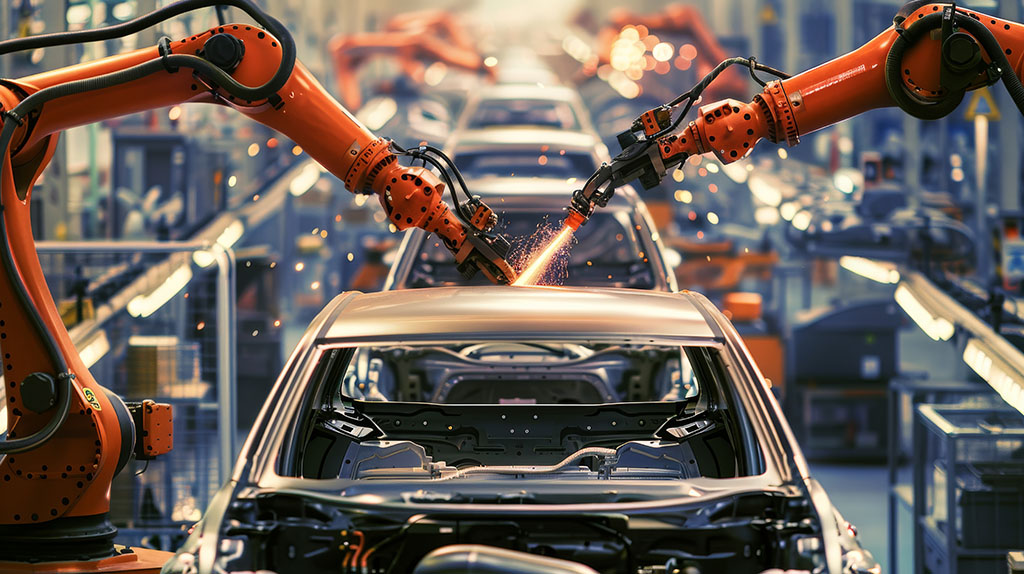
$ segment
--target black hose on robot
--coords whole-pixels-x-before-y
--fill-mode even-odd
[[[932,103],[914,97],[905,87],[903,77],[904,73],[903,60],[907,50],[923,39],[931,32],[942,27],[943,13],[937,12],[923,16],[901,31],[894,40],[885,62],[885,77],[889,94],[902,110],[918,119],[933,120],[944,117],[956,109],[964,97],[966,90],[960,90]],[[960,12],[954,12],[954,23],[968,32],[976,39],[999,71],[999,75],[1018,109],[1024,115],[1024,86],[1004,53],[1002,48],[991,31],[982,23]],[[896,26],[900,25],[903,21],[897,21]]]
[[[57,33],[0,42],[0,54],[57,46],[114,39],[133,34],[166,20],[194,10],[222,5],[234,6],[244,11],[279,41],[282,49],[282,59],[274,75],[261,86],[247,86],[236,81],[230,74],[199,56],[162,52],[161,57],[127,69],[95,77],[49,87],[28,96],[12,109],[3,113],[5,119],[0,135],[0,154],[8,154],[14,133],[28,115],[48,102],[63,97],[108,88],[179,68],[189,68],[205,76],[210,82],[232,96],[248,101],[257,101],[270,97],[286,83],[293,71],[296,57],[294,40],[284,26],[248,0],[183,0],[125,23],[99,29]],[[52,333],[47,329],[38,310],[32,303],[26,287],[14,261],[4,218],[0,215],[0,232],[3,236],[0,251],[0,263],[7,269],[19,301],[45,345],[53,363],[58,371],[57,410],[44,427],[29,436],[0,441],[0,455],[15,454],[35,449],[50,439],[65,421],[70,410],[73,374],[69,372],[67,364]],[[0,182],[3,178],[3,162],[0,162]],[[0,212],[3,207],[0,197]]]

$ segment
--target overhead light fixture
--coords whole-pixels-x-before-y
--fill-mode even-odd
[[[791,221],[796,214],[800,209],[799,204],[795,201],[790,201],[782,204],[779,208],[779,212],[782,218],[787,221]]]
[[[964,362],[981,377],[1012,407],[1024,414],[1024,383],[1021,379],[1010,376],[986,350],[985,344],[977,339],[971,338],[966,346],[963,355]]]
[[[239,220],[235,220],[225,228],[216,240],[216,243],[225,249],[230,249],[243,235],[245,231],[244,224]]]
[[[739,162],[726,164],[721,167],[726,176],[736,183],[740,184],[747,183],[750,173],[744,164]]]
[[[202,268],[207,268],[215,263],[220,252],[229,249],[244,235],[245,227],[241,221],[236,219],[226,227],[216,239],[213,246],[209,249],[201,249],[193,252],[192,257],[194,263]]]
[[[748,186],[751,192],[757,200],[766,205],[774,207],[778,207],[782,202],[783,197],[781,191],[763,177],[755,175],[750,177],[748,181]],[[792,215],[788,218],[792,219]]]
[[[289,185],[289,193],[295,197],[300,197],[309,191],[319,180],[323,170],[318,163],[314,161],[309,161],[291,181]]]
[[[779,210],[770,206],[761,206],[755,209],[754,217],[756,222],[761,225],[769,226],[777,224],[780,220]]]
[[[839,261],[841,267],[856,274],[871,280],[884,284],[897,284],[900,280],[900,274],[893,264],[888,264],[865,258],[850,256],[842,256]]]
[[[913,294],[906,286],[901,284],[897,287],[894,297],[899,305],[922,330],[927,335],[935,341],[948,341],[955,333],[954,324],[942,317],[935,317]]]
[[[204,249],[193,252],[192,259],[195,264],[202,268],[206,268],[212,265],[216,262],[216,255],[209,250]],[[215,249],[220,249],[220,247],[216,245]]]
[[[812,215],[809,211],[801,210],[793,216],[791,222],[794,228],[800,231],[806,231],[809,227],[812,221]]]
[[[392,98],[384,95],[383,97],[375,98],[362,107],[356,114],[357,119],[361,121],[364,125],[372,131],[376,131],[382,128],[389,121],[393,118],[398,111],[398,106],[396,101]],[[301,193],[297,194],[293,190],[292,195],[301,195]]]
[[[87,343],[85,343],[79,352],[81,358],[87,368],[90,368],[111,349],[105,330],[99,330],[95,335],[91,337]]]
[[[145,318],[150,316],[188,285],[193,277],[191,267],[186,264],[177,269],[158,287],[147,295],[139,295],[130,300],[127,306],[127,310],[131,316],[138,318]]]

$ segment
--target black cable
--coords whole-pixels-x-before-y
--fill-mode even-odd
[[[456,214],[464,224],[472,226],[470,220],[473,214],[467,214],[457,196],[456,187],[459,187],[467,198],[472,200],[472,196],[462,175],[455,163],[441,150],[433,146],[425,145],[413,150],[406,150],[391,142],[397,154],[404,155],[427,162],[437,168],[450,191]],[[450,174],[454,174],[459,186],[454,185]]]
[[[282,49],[282,61],[274,75],[263,85],[253,87],[240,84],[228,73],[198,56],[182,54],[174,54],[163,57],[168,64],[191,68],[209,75],[215,84],[235,97],[249,101],[262,100],[281,88],[291,75],[295,60],[295,43],[289,32],[279,21],[266,14],[250,0],[182,0],[125,23],[91,30],[64,32],[0,41],[0,55],[15,52],[55,46],[110,40],[133,34],[166,20],[190,11],[221,5],[233,6],[242,10],[276,37]]]
[[[887,57],[885,67],[885,76],[889,94],[903,111],[921,119],[938,119],[951,113],[961,102],[966,90],[948,96],[934,103],[927,103],[914,97],[908,93],[903,83],[903,73],[902,60],[906,51],[932,31],[942,27],[943,13],[937,12],[925,16],[915,21],[901,32],[894,40]],[[968,31],[981,45],[995,66],[1008,92],[1021,113],[1024,114],[1024,86],[991,30],[983,23],[956,9],[954,13],[954,24]]]
[[[445,167],[437,159],[421,152],[415,151],[403,152],[402,155],[406,155],[414,159],[421,159],[425,164],[429,162],[432,166],[436,167],[449,190],[454,206],[454,210],[457,217],[465,224],[470,225],[469,221],[470,217],[465,214],[456,194],[455,185]]]
[[[424,149],[440,157],[448,165],[458,181],[464,194],[466,195],[467,199],[473,199],[472,195],[468,192],[468,187],[460,171],[452,159],[441,150],[435,147],[427,145],[429,146],[424,146]]]
[[[757,76],[755,71],[756,65],[756,60],[755,56],[751,56],[748,58],[749,64],[749,73],[752,79],[763,88],[767,86],[767,83]]]
[[[295,42],[282,24],[248,0],[184,0],[125,23],[93,30],[55,33],[0,42],[0,55],[20,51],[85,42],[102,41],[129,35],[186,12],[221,4],[239,7],[277,38],[282,48],[282,60],[275,74],[264,85],[252,87],[239,83],[225,71],[198,56],[179,54],[170,54],[126,69],[95,77],[49,87],[28,96],[12,109],[4,112],[5,120],[0,131],[0,154],[8,154],[15,130],[23,124],[28,115],[50,101],[67,96],[116,86],[160,72],[168,73],[168,66],[186,67],[205,74],[230,95],[250,101],[267,98],[283,86],[291,75],[295,60]],[[33,303],[14,260],[4,217],[0,216],[0,233],[3,237],[0,261],[7,270],[16,294],[44,345],[57,371],[57,378],[60,383],[57,411],[42,429],[26,437],[0,441],[0,454],[11,454],[31,450],[48,441],[64,422],[70,410],[73,377],[53,335],[46,327],[39,311]],[[0,182],[3,178],[3,163],[0,163]],[[4,207],[0,197],[0,213]]]
[[[936,12],[919,19],[896,36],[887,55],[884,69],[887,89],[890,96],[903,111],[918,119],[931,120],[938,119],[951,113],[962,101],[966,90],[951,94],[937,102],[929,103],[916,98],[908,93],[903,83],[904,70],[902,64],[904,53],[932,31],[942,27],[943,12]]]
[[[767,85],[754,75],[755,70],[771,74],[781,79],[789,79],[791,75],[758,62],[753,58],[732,57],[725,60],[720,63],[699,82],[688,91],[681,94],[666,105],[673,108],[686,101],[684,109],[676,115],[676,118],[670,126],[651,136],[648,140],[654,141],[676,130],[689,112],[693,105],[707,87],[722,73],[728,68],[733,65],[741,64],[749,68],[753,78],[763,86]]]
[[[981,44],[999,70],[1001,79],[1019,111],[1024,115],[1024,85],[1006,56],[1004,51],[992,32],[982,23],[957,11],[962,16],[956,21],[959,26],[968,30]]]

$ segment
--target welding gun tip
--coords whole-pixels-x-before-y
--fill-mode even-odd
[[[571,228],[574,232],[578,230],[580,226],[586,222],[587,218],[577,211],[570,208],[568,214],[564,222],[564,225]]]

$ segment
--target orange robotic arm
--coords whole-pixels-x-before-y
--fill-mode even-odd
[[[748,103],[729,99],[701,106],[696,119],[678,130],[685,111],[672,121],[673,106],[686,103],[686,111],[720,69],[713,72],[695,89],[667,105],[644,113],[627,133],[619,136],[625,150],[608,165],[603,166],[574,197],[569,222],[577,227],[612,194],[615,186],[638,178],[647,188],[657,184],[671,168],[694,154],[712,153],[725,164],[744,158],[761,139],[797,145],[801,136],[872,109],[896,106],[921,119],[938,119],[954,110],[966,92],[1002,79],[1018,107],[1024,112],[1024,87],[1020,80],[1024,50],[1024,26],[947,4],[916,0],[904,6],[893,21],[895,25],[855,51],[790,78],[771,82]],[[733,58],[732,62],[755,66],[752,62]]]
[[[446,10],[435,10],[431,9],[398,14],[390,18],[383,29],[389,32],[400,32],[426,34],[439,38],[461,49],[470,50],[475,49],[472,39],[456,15]]]
[[[356,193],[376,193],[391,222],[400,229],[418,226],[438,235],[467,274],[477,267],[495,282],[510,282],[515,274],[504,260],[507,241],[487,233],[496,220],[487,206],[472,200],[451,210],[443,199],[445,183],[426,168],[401,166],[397,160],[402,153],[430,160],[429,150],[404,151],[371,133],[338,104],[294,58],[294,44],[284,28],[245,0],[185,0],[123,25],[98,31],[29,38],[0,43],[0,53],[68,43],[84,35],[84,41],[107,39],[99,32],[133,33],[156,22],[156,15],[170,17],[189,10],[222,3],[246,10],[260,25],[223,25],[174,41],[164,39],[158,46],[0,84],[1,120],[0,217],[0,337],[9,431],[0,444],[0,560],[96,558],[111,554],[114,531],[107,519],[111,481],[132,453],[138,427],[148,427],[149,436],[141,434],[136,449],[142,455],[169,449],[169,433],[161,444],[153,434],[159,424],[169,428],[169,412],[149,402],[132,411],[93,379],[75,349],[55,307],[35,253],[29,214],[32,186],[54,152],[57,133],[67,128],[134,112],[186,102],[205,102],[229,106],[287,135]]]
[[[356,75],[359,68],[372,57],[390,55],[396,58],[405,76],[418,82],[422,82],[425,69],[424,61],[441,62],[454,67],[474,72],[483,72],[493,79],[494,70],[484,65],[484,59],[474,48],[447,42],[422,32],[407,32],[390,31],[334,37],[329,44],[329,50],[332,56],[337,79],[339,94],[345,105],[355,109],[362,105],[362,97]]]
[[[696,45],[697,51],[693,61],[698,78],[709,73],[720,62],[726,58],[726,52],[708,25],[699,9],[690,5],[670,4],[660,12],[642,15],[615,9],[609,16],[608,26],[598,33],[600,51],[596,66],[589,68],[595,72],[598,66],[610,63],[612,47],[622,36],[622,32],[629,26],[646,29],[647,32],[640,32],[640,40],[650,48],[654,45],[649,38],[656,34],[661,35],[673,33],[690,35]],[[746,93],[747,83],[740,70],[727,70],[709,89],[709,95],[728,96],[738,96]]]

